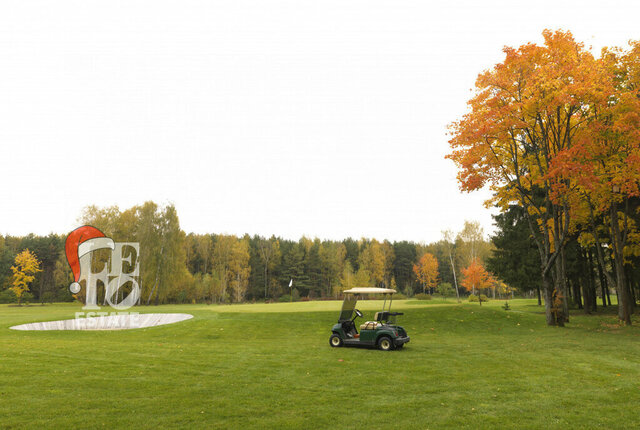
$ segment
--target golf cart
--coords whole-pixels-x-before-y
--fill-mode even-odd
[[[344,300],[338,323],[332,327],[332,333],[329,342],[332,347],[349,346],[376,346],[382,350],[401,349],[410,339],[403,327],[395,325],[395,319],[397,315],[403,315],[403,313],[391,312],[392,296],[397,290],[381,288],[353,288],[343,292]],[[360,334],[357,330],[355,320],[363,317],[362,312],[355,308],[358,298],[364,295],[371,295],[373,294],[382,295],[384,299],[382,311],[376,312],[373,321],[368,321],[360,325]]]

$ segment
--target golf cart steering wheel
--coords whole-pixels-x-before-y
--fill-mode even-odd
[[[354,311],[357,317],[361,317],[362,319],[363,315],[358,309],[354,309]]]

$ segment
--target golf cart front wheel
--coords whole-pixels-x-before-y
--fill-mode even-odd
[[[378,346],[380,350],[387,351],[393,349],[393,344],[392,340],[388,337],[386,336],[382,336],[378,341]]]
[[[335,334],[334,334],[330,337],[329,342],[332,347],[338,347],[342,346],[343,343],[341,338],[339,335]]]

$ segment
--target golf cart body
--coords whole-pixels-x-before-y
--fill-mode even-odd
[[[378,347],[383,350],[398,349],[402,348],[410,339],[404,328],[395,324],[396,316],[404,314],[391,311],[392,296],[397,290],[381,288],[355,288],[344,291],[344,299],[338,322],[332,328],[332,334],[330,338],[331,347],[346,346],[359,346]],[[364,295],[382,295],[384,299],[382,310],[375,313],[373,320],[364,322],[359,327],[359,333],[355,321],[357,317],[363,317],[362,313],[356,309],[357,300]]]

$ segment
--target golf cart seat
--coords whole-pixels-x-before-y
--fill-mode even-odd
[[[366,322],[360,326],[360,330],[375,330],[380,324],[379,322],[375,321],[368,321]]]
[[[375,321],[380,322],[381,322],[388,319],[388,312],[384,311],[382,312],[376,312],[374,316]]]
[[[403,315],[403,313],[395,312],[384,311],[380,312],[376,312],[374,319],[379,322],[388,322],[392,316],[393,317],[394,317],[398,315]]]

